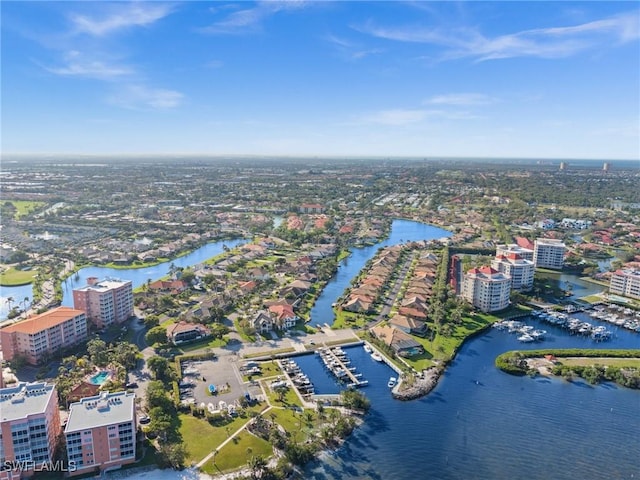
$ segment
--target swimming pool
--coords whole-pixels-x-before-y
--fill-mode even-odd
[[[110,374],[108,371],[104,370],[98,373],[90,378],[90,382],[95,385],[100,385],[102,384],[109,378]]]

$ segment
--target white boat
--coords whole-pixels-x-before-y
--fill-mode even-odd
[[[518,337],[517,336],[518,341],[526,343],[531,342],[532,342],[536,339],[534,337],[528,334],[524,334]]]
[[[382,356],[378,353],[377,352],[373,352],[372,354],[371,352],[371,358],[376,361],[378,362],[382,362],[383,360]]]
[[[364,347],[365,352],[370,353],[372,353],[372,349],[371,348],[368,344],[364,344],[364,345],[363,349]]]
[[[395,385],[397,381],[398,380],[394,377],[390,377],[389,381],[388,381],[387,385],[389,388],[393,388]]]

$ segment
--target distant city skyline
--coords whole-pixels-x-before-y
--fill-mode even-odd
[[[342,2],[293,0],[261,2],[2,2],[2,153],[5,158],[12,154],[183,155],[402,157],[455,157],[640,160],[640,10],[636,2]]]

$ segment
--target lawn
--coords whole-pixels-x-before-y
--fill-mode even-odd
[[[30,213],[47,204],[44,202],[29,201],[17,200],[11,200],[10,202],[14,205],[16,209],[16,213],[15,218],[18,219],[29,214]]]
[[[246,410],[227,424],[215,427],[210,424],[206,419],[198,418],[188,414],[180,414],[180,432],[182,436],[183,443],[187,451],[187,464],[200,461],[219,446],[232,434],[242,427],[250,418]],[[250,410],[261,411],[265,404],[253,406]]]
[[[227,337],[221,338],[207,339],[200,341],[181,346],[180,347],[183,353],[186,353],[208,348],[224,347],[227,343]]]
[[[261,373],[258,374],[244,375],[242,379],[246,382],[258,378],[262,379],[271,377],[279,375],[282,375],[282,371],[278,364],[274,361],[266,361],[264,362],[260,362]]]
[[[590,366],[597,365],[621,367],[640,368],[640,358],[621,358],[599,357],[556,357],[558,362],[567,366]]]
[[[261,456],[266,459],[273,454],[273,449],[270,443],[247,432],[243,431],[230,442],[225,445],[215,456],[214,459],[208,462],[203,466],[202,470],[212,476],[224,471],[234,470],[246,465],[249,459],[253,456]]]
[[[37,269],[25,270],[18,270],[13,267],[10,267],[0,275],[0,285],[5,286],[16,286],[25,285],[31,283],[37,274]],[[13,299],[17,301],[19,299]]]
[[[418,371],[433,366],[435,361],[449,361],[457,350],[468,336],[482,329],[500,319],[500,317],[481,313],[477,313],[472,316],[465,317],[462,324],[456,326],[452,336],[448,337],[440,335],[436,335],[433,341],[427,338],[412,337],[417,341],[422,344],[426,353],[409,358],[405,358],[406,362]],[[515,313],[511,311],[511,316]]]
[[[298,396],[293,388],[288,387],[282,401],[278,401],[278,395],[272,391],[267,382],[262,382],[265,390],[267,393],[270,404],[277,407],[287,407],[295,405],[301,407],[302,405]]]
[[[314,428],[321,423],[318,418],[318,414],[308,409],[303,412],[297,412],[292,409],[273,409],[264,416],[274,420],[292,435],[293,440],[299,443],[306,441]],[[311,421],[307,420],[307,414],[312,414]]]
[[[363,327],[370,321],[376,317],[374,316],[367,316],[366,314],[349,312],[337,308],[333,308],[335,318],[334,322],[331,326],[332,329],[354,328]]]

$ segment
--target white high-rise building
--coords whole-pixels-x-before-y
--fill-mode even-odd
[[[462,287],[462,296],[475,307],[484,312],[490,312],[502,310],[508,307],[510,301],[511,281],[510,277],[488,266],[471,269],[465,274]]]
[[[534,275],[534,264],[532,260],[527,260],[523,259],[516,253],[511,253],[507,255],[500,254],[496,256],[491,265],[493,269],[505,274],[511,278],[511,288],[515,290],[528,290],[533,287]]]
[[[618,270],[612,274],[610,282],[610,293],[632,298],[640,299],[640,270],[635,270],[627,269],[625,270]]]
[[[530,249],[522,247],[517,244],[506,244],[501,245],[497,245],[496,250],[496,257],[502,255],[507,257],[512,254],[517,254],[521,259],[533,261],[534,251]]]
[[[533,259],[535,267],[561,270],[563,268],[564,256],[566,246],[561,240],[540,238],[534,242],[534,257]]]

